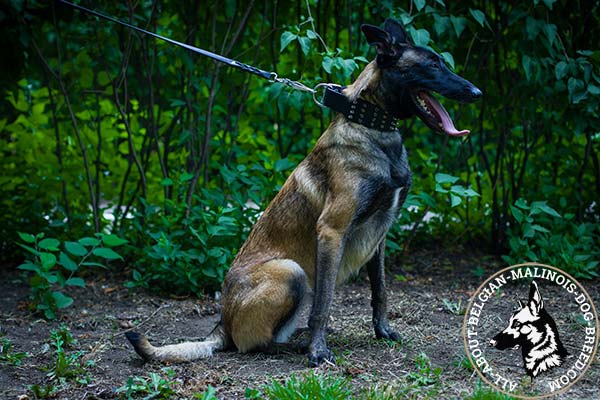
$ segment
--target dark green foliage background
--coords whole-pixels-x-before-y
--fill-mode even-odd
[[[112,232],[130,241],[129,248],[121,250],[133,272],[130,285],[157,286],[182,293],[218,288],[227,268],[254,221],[299,160],[306,155],[332,116],[312,103],[311,96],[260,79],[51,2],[14,0],[0,6],[0,35],[2,42],[0,120],[1,178],[0,245],[4,261],[19,261],[17,230],[32,233],[44,231],[62,239],[77,238],[97,231]],[[381,24],[389,15],[404,22],[416,43],[440,51],[450,66],[483,90],[483,100],[468,106],[443,101],[459,128],[473,131],[465,141],[436,135],[416,119],[401,123],[415,181],[405,212],[387,240],[392,253],[430,241],[448,246],[473,245],[504,256],[507,262],[533,260],[552,263],[583,277],[593,278],[599,257],[600,179],[599,61],[600,7],[596,1],[540,0],[513,2],[498,0],[456,1],[234,1],[79,2],[145,28],[311,85],[321,82],[350,83],[373,55],[359,32],[360,23]],[[475,190],[481,196],[469,197],[451,188],[452,183]]]

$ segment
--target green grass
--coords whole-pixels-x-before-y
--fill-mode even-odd
[[[477,387],[474,392],[470,395],[466,396],[462,399],[467,400],[516,400],[516,398],[507,395],[499,392],[491,388],[484,385],[479,381]]]
[[[147,378],[135,376],[129,377],[124,385],[116,390],[119,398],[132,399],[142,397],[146,399],[169,399],[175,397],[176,393],[173,387],[175,383],[173,379],[176,373],[168,367],[163,370],[165,377],[158,373],[151,372]],[[199,398],[212,399],[215,393],[209,394],[205,397]]]
[[[413,361],[416,367],[416,371],[408,373],[404,384],[379,384],[365,388],[358,389],[352,386],[351,377],[344,377],[331,372],[312,371],[299,375],[293,375],[284,380],[275,379],[259,388],[247,388],[245,395],[247,399],[274,400],[298,400],[311,399],[334,400],[390,400],[412,398],[425,398],[434,399],[438,397],[440,386],[441,368],[432,366],[430,359],[425,353],[420,353]]]
[[[246,389],[246,398],[251,399],[290,400],[318,399],[327,400],[344,400],[353,398],[352,388],[349,379],[327,374],[322,374],[312,371],[308,373],[300,376],[294,375],[281,382],[274,379],[271,383],[264,385],[261,390],[251,389]]]
[[[23,358],[31,356],[27,353],[23,352],[14,352],[12,348],[12,342],[10,339],[2,337],[4,338],[0,338],[0,363],[6,363],[10,365],[17,366],[22,363]]]

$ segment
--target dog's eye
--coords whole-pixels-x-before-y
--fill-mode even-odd
[[[520,324],[517,320],[513,321],[512,326],[513,329],[519,329],[521,326],[521,322]]]
[[[430,58],[430,67],[434,69],[441,69],[440,60],[436,58]]]

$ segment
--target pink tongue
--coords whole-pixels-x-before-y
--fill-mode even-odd
[[[469,134],[470,132],[469,130],[465,130],[459,131],[455,128],[454,124],[445,108],[434,98],[428,94],[424,92],[420,92],[419,94],[428,104],[438,116],[442,123],[442,128],[445,133],[452,136],[463,136]]]

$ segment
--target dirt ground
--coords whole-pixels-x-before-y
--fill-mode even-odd
[[[205,337],[218,320],[218,303],[211,299],[184,298],[178,299],[152,294],[146,291],[125,289],[119,277],[105,276],[74,292],[74,304],[63,312],[61,321],[47,322],[26,311],[27,287],[16,273],[4,269],[0,281],[0,336],[12,340],[13,351],[30,353],[18,367],[0,361],[0,399],[34,398],[28,387],[35,384],[60,386],[55,398],[66,399],[101,399],[118,397],[116,389],[123,386],[131,376],[147,377],[153,371],[165,376],[164,365],[143,362],[130,348],[124,337],[122,327],[133,324],[157,345]],[[391,322],[403,336],[402,344],[391,344],[375,340],[371,322],[370,292],[364,272],[338,289],[331,317],[329,343],[337,356],[337,364],[320,367],[318,373],[328,373],[348,378],[357,392],[365,388],[404,390],[410,398],[463,398],[471,394],[480,383],[477,374],[467,366],[461,333],[463,314],[470,295],[484,279],[476,276],[472,270],[483,269],[485,277],[505,266],[493,258],[460,249],[453,254],[428,251],[413,254],[402,263],[389,259],[388,290]],[[177,398],[190,398],[213,386],[219,399],[243,398],[246,388],[260,389],[262,385],[276,379],[280,381],[293,374],[309,373],[304,355],[290,354],[271,355],[224,352],[206,360],[168,366],[175,372],[170,379]],[[88,376],[85,383],[69,382],[62,386],[48,378],[48,367],[53,361],[53,351],[48,345],[50,331],[61,325],[66,323],[77,342],[68,352],[83,351],[83,360],[93,362],[84,368]],[[594,399],[600,386],[600,364],[597,356],[595,362],[584,377],[567,393],[559,397],[565,399]],[[431,361],[431,370],[439,367],[442,371],[434,385],[414,385],[415,376],[431,373],[419,369],[414,359],[424,352]],[[596,303],[600,304],[600,281],[582,282]]]

